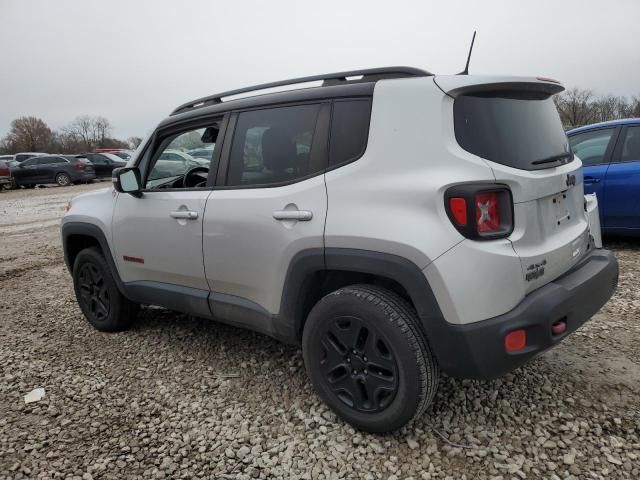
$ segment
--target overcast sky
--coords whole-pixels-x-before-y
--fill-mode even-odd
[[[7,133],[12,119],[25,115],[39,116],[55,130],[80,114],[103,115],[113,123],[115,137],[143,136],[180,103],[223,90],[292,77],[369,67],[407,64],[442,74],[459,72],[463,67],[473,29],[478,30],[470,71],[479,74],[532,74],[557,78],[565,84],[620,95],[640,95],[640,0],[512,1],[346,1],[321,1],[107,0],[0,0],[0,137]]]

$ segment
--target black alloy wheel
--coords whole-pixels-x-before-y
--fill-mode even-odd
[[[108,289],[103,276],[96,266],[90,263],[86,263],[79,267],[78,276],[79,297],[78,300],[83,306],[83,311],[88,312],[96,322],[102,322],[109,316],[110,308],[110,301]]]
[[[73,273],[74,289],[79,306],[86,319],[98,330],[109,332],[121,331],[127,328],[135,318],[139,309],[139,304],[133,302],[124,297],[120,291],[109,266],[101,252],[97,247],[89,247],[79,252],[74,260]]]
[[[338,415],[359,429],[371,432],[387,432],[406,426],[421,416],[436,395],[439,377],[439,368],[419,325],[420,321],[414,308],[407,300],[396,293],[375,285],[358,284],[341,288],[328,294],[313,306],[304,325],[302,335],[302,348],[306,370],[319,396]]]
[[[374,413],[384,410],[395,397],[398,387],[398,366],[391,350],[381,335],[371,326],[367,326],[360,318],[353,316],[342,316],[327,322],[322,335],[323,358],[319,362],[327,381],[337,398],[346,405],[360,412]]]

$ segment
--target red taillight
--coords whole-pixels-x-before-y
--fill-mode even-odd
[[[475,212],[476,224],[478,233],[494,233],[500,231],[501,227],[500,216],[500,209],[498,201],[498,192],[481,192],[476,194],[474,203],[475,207]]]
[[[461,226],[467,226],[467,210],[466,199],[459,197],[454,197],[449,199],[449,205],[451,213],[456,222]]]
[[[72,166],[77,169],[83,170],[87,167],[86,166],[84,163],[80,162],[75,162],[77,163],[72,163]]]
[[[520,329],[521,330],[516,330],[509,333],[505,336],[505,350],[509,353],[511,353],[523,350],[526,346],[526,330]]]
[[[455,228],[467,238],[477,240],[488,240],[507,237],[513,232],[513,202],[511,192],[507,186],[483,183],[484,184],[461,184],[450,187],[445,193],[445,208],[449,218]]]

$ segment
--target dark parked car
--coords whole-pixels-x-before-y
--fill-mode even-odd
[[[4,189],[8,189],[12,187],[12,178],[10,168],[8,162],[0,159],[0,190]]]
[[[605,122],[581,127],[567,132],[572,149],[583,163],[584,185],[585,193],[596,193],[598,200],[601,225],[604,233],[640,236],[640,118]]]
[[[93,164],[95,171],[96,178],[111,178],[112,170],[115,168],[124,167],[127,162],[116,155],[109,153],[87,153],[77,157],[79,158],[86,158]]]
[[[18,161],[16,162],[21,162],[27,159],[32,158],[36,156],[41,156],[48,155],[47,153],[37,152],[23,152],[19,153],[15,153],[13,160]]]
[[[23,186],[28,188],[32,188],[37,184],[55,183],[61,186],[67,186],[73,183],[90,181],[96,178],[93,165],[75,156],[65,155],[47,155],[30,158],[20,163],[16,162],[11,162],[11,172],[17,186]]]

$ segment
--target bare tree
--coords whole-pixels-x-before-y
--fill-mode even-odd
[[[127,144],[128,142],[130,148],[135,150],[140,144],[141,143],[143,139],[140,137],[134,136],[127,138]]]
[[[81,150],[92,150],[104,146],[106,139],[110,136],[111,125],[107,118],[96,116],[83,115],[78,117],[67,126],[62,129],[63,135],[73,139],[82,146]]]
[[[634,96],[629,106],[630,111],[628,116],[631,117],[640,117],[640,96]]]
[[[596,110],[593,100],[594,95],[592,91],[587,89],[582,89],[575,88],[563,92],[555,97],[556,104],[563,124],[572,127],[588,124],[593,122],[596,117]]]

